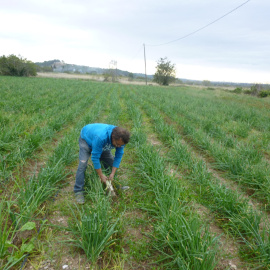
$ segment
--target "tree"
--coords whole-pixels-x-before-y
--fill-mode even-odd
[[[202,83],[203,86],[211,86],[211,82],[208,80],[203,80]]]
[[[156,73],[154,75],[153,81],[156,82],[161,85],[169,85],[169,83],[171,83],[175,81],[175,75],[176,71],[175,68],[175,64],[172,64],[166,57],[164,58],[160,58],[157,63],[156,69]]]
[[[259,94],[263,89],[262,90],[262,85],[260,84],[254,84],[256,85],[252,85],[251,88],[251,95],[255,95],[253,96],[259,95]]]
[[[133,81],[134,77],[134,74],[129,72],[128,75],[128,81]]]
[[[10,55],[6,57],[4,54],[0,59],[0,75],[17,76],[36,76],[37,74],[37,66],[32,62],[27,60],[20,57],[20,58],[14,55]]]
[[[113,60],[111,61],[110,61],[109,65],[109,69],[105,70],[105,72],[103,72],[104,81],[107,82],[109,81],[116,82],[118,81],[117,74],[117,61]]]
[[[106,82],[110,81],[111,74],[109,74],[111,73],[106,70],[103,74],[104,80],[104,82]]]

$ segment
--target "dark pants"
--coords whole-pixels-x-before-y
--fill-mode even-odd
[[[84,190],[85,178],[85,173],[87,166],[88,160],[91,155],[92,148],[91,150],[85,140],[80,137],[79,140],[79,148],[80,146],[79,155],[79,163],[76,175],[76,179],[74,189],[74,193],[79,192]],[[100,159],[100,161],[103,166],[106,170],[112,168],[114,160],[114,156],[112,155],[110,150],[107,150],[102,152]]]

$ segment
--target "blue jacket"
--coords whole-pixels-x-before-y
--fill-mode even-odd
[[[101,167],[100,161],[100,157],[103,151],[106,150],[110,150],[115,148],[112,144],[111,137],[111,136],[113,129],[117,126],[99,123],[96,123],[94,124],[89,124],[83,127],[81,131],[81,138],[85,140],[92,151],[91,154],[91,158],[95,169],[100,169]],[[116,147],[115,155],[113,166],[114,167],[119,168],[120,163],[124,152],[124,145],[121,147]]]

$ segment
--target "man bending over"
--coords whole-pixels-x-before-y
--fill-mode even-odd
[[[106,180],[112,181],[116,172],[119,167],[124,151],[124,147],[129,141],[130,137],[130,133],[126,129],[112,125],[105,124],[99,123],[89,124],[83,127],[80,134],[79,143],[80,150],[79,151],[79,163],[76,175],[76,179],[74,189],[76,201],[80,204],[83,204],[85,202],[84,195],[85,173],[87,167],[87,163],[90,156],[92,160],[94,167],[100,178],[101,182],[106,184]],[[101,162],[106,170],[111,169],[109,177],[103,174],[101,167]],[[111,154],[111,149],[113,149],[116,148],[115,157]]]

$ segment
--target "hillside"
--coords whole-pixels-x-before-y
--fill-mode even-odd
[[[81,65],[69,64],[57,59],[41,62],[34,63],[42,68],[51,68],[51,71],[58,73],[75,73],[84,74],[101,75],[110,72],[110,69],[106,69],[97,67],[92,67]],[[253,85],[249,83],[221,82],[223,81],[211,81],[211,86],[236,87],[242,87],[249,88]],[[130,73],[132,72],[116,69],[116,76],[120,76],[127,77],[132,74],[134,79],[139,78],[146,78],[144,73]],[[194,80],[182,78],[178,78],[178,80],[186,84],[195,85],[202,85],[203,81],[198,80]],[[153,79],[153,75],[147,75],[148,80],[150,81]],[[269,85],[263,85],[263,88],[269,88]]]
[[[91,67],[82,65],[68,64],[64,62],[57,59],[53,60],[52,60],[41,62],[36,62],[35,64],[43,68],[46,67],[51,67],[53,72],[68,73],[76,73],[87,74],[100,75],[109,72],[109,69],[107,69],[96,67]],[[117,76],[123,76],[128,77],[131,72],[118,69],[115,71],[117,72]],[[145,74],[141,73],[132,73],[135,79],[136,78],[141,77],[145,77]],[[152,80],[153,76],[154,75],[149,75],[147,77]]]

